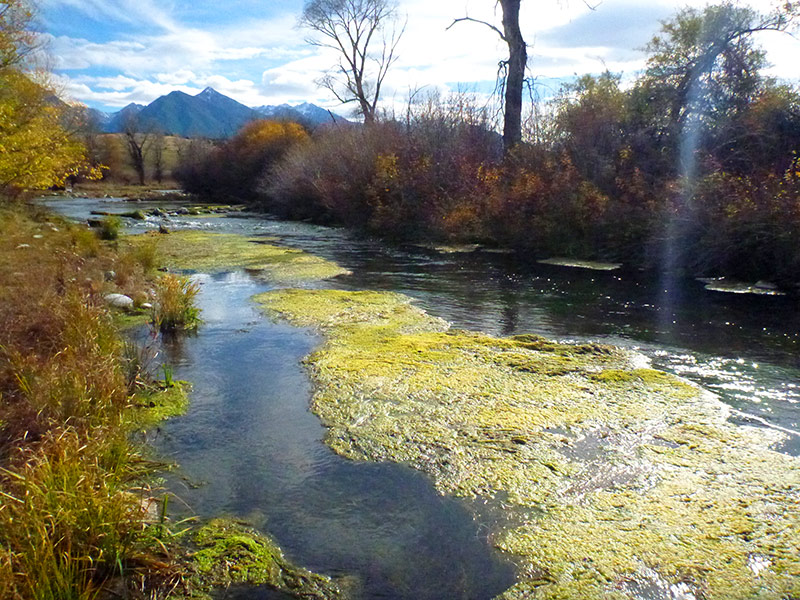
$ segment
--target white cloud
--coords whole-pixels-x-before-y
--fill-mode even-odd
[[[335,107],[336,100],[313,83],[337,62],[336,54],[305,44],[307,33],[295,27],[302,2],[297,0],[297,13],[285,12],[263,19],[249,19],[237,25],[189,27],[177,23],[164,4],[157,4],[152,0],[43,0],[46,4],[72,8],[93,16],[126,21],[141,19],[160,28],[154,32],[104,43],[63,36],[51,39],[60,72],[71,74],[69,88],[76,99],[118,107],[130,101],[147,102],[171,89],[199,90],[208,85],[249,105],[310,101]],[[608,69],[630,75],[644,66],[644,53],[638,49],[660,28],[659,19],[668,18],[686,3],[682,0],[650,0],[646,6],[634,0],[606,0],[591,12],[582,1],[530,0],[522,3],[521,20],[524,35],[530,46],[530,73],[539,79],[560,78]],[[498,63],[507,56],[507,47],[490,28],[474,23],[460,23],[447,30],[455,18],[467,16],[500,25],[501,16],[493,1],[482,0],[404,0],[400,10],[408,15],[407,28],[398,50],[399,58],[386,79],[384,98],[405,98],[410,88],[441,88],[446,84],[492,82],[497,78]],[[760,38],[768,49],[773,75],[800,79],[800,41],[775,34]],[[85,71],[93,68],[120,73],[117,77],[88,77]],[[762,12],[765,0],[750,0]],[[688,0],[691,5],[702,6],[705,0]],[[263,68],[254,69],[262,61]]]
[[[41,0],[42,8],[66,8],[80,12],[93,19],[100,22],[108,20],[143,27],[148,26],[156,26],[166,30],[175,30],[179,28],[168,12],[163,6],[151,0]]]

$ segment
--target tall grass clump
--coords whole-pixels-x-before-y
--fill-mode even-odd
[[[14,471],[3,469],[4,504],[0,508],[0,535],[11,556],[14,572],[13,582],[8,587],[14,589],[17,597],[38,600],[87,600],[97,597],[101,584],[127,561],[143,529],[142,512],[139,498],[127,491],[135,472],[124,439],[114,440],[112,432],[95,430],[89,437],[74,428],[59,428],[49,431],[36,446],[22,450],[17,458],[18,466]],[[122,445],[122,451],[114,451],[114,445]]]
[[[201,321],[199,317],[200,311],[195,305],[195,299],[199,291],[199,286],[188,277],[171,274],[166,274],[158,279],[155,286],[155,299],[153,311],[153,324],[162,332],[174,332],[192,330],[196,329]]]

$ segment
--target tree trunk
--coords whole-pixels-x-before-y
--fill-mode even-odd
[[[522,97],[525,73],[527,62],[527,47],[521,33],[519,22],[519,16],[521,0],[499,0],[504,14],[502,20],[505,40],[509,49],[509,56],[505,86],[505,106],[503,140],[504,150],[507,153],[522,141],[521,129],[522,117]]]

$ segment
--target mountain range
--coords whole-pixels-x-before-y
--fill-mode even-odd
[[[158,98],[147,106],[132,103],[115,113],[106,113],[90,108],[92,119],[100,130],[109,133],[120,133],[130,124],[140,130],[155,129],[169,135],[218,139],[232,137],[244,124],[257,119],[278,119],[298,122],[312,129],[328,123],[347,121],[343,118],[313,104],[305,103],[296,106],[284,105],[251,108],[209,87],[193,96],[180,91],[174,91]]]

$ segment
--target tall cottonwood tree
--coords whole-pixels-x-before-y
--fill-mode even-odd
[[[490,23],[469,17],[455,19],[451,27],[458,22],[469,21],[485,25],[497,33],[508,46],[509,56],[507,60],[501,61],[501,67],[505,73],[504,82],[504,116],[503,139],[504,150],[507,153],[522,141],[522,99],[527,61],[527,45],[521,33],[519,17],[521,0],[497,0],[502,10],[502,30]]]
[[[343,103],[356,102],[365,122],[369,124],[374,122],[383,83],[389,69],[397,59],[396,49],[404,30],[404,26],[398,26],[397,6],[395,0],[311,0],[306,3],[299,23],[320,34],[320,38],[310,39],[309,43],[321,47],[333,49],[339,53],[338,65],[317,83],[327,88]]]
[[[634,90],[640,109],[636,114],[645,121],[641,125],[649,128],[659,139],[669,166],[677,167],[695,163],[694,150],[732,148],[740,144],[739,133],[730,139],[731,124],[741,120],[756,99],[764,93],[769,83],[761,71],[767,65],[764,52],[755,45],[754,35],[765,31],[786,32],[793,28],[800,13],[800,2],[787,2],[773,12],[764,14],[728,1],[701,9],[685,8],[672,19],[663,24],[661,33],[653,38],[647,48],[650,54],[644,76]],[[677,158],[680,148],[689,154]]]

